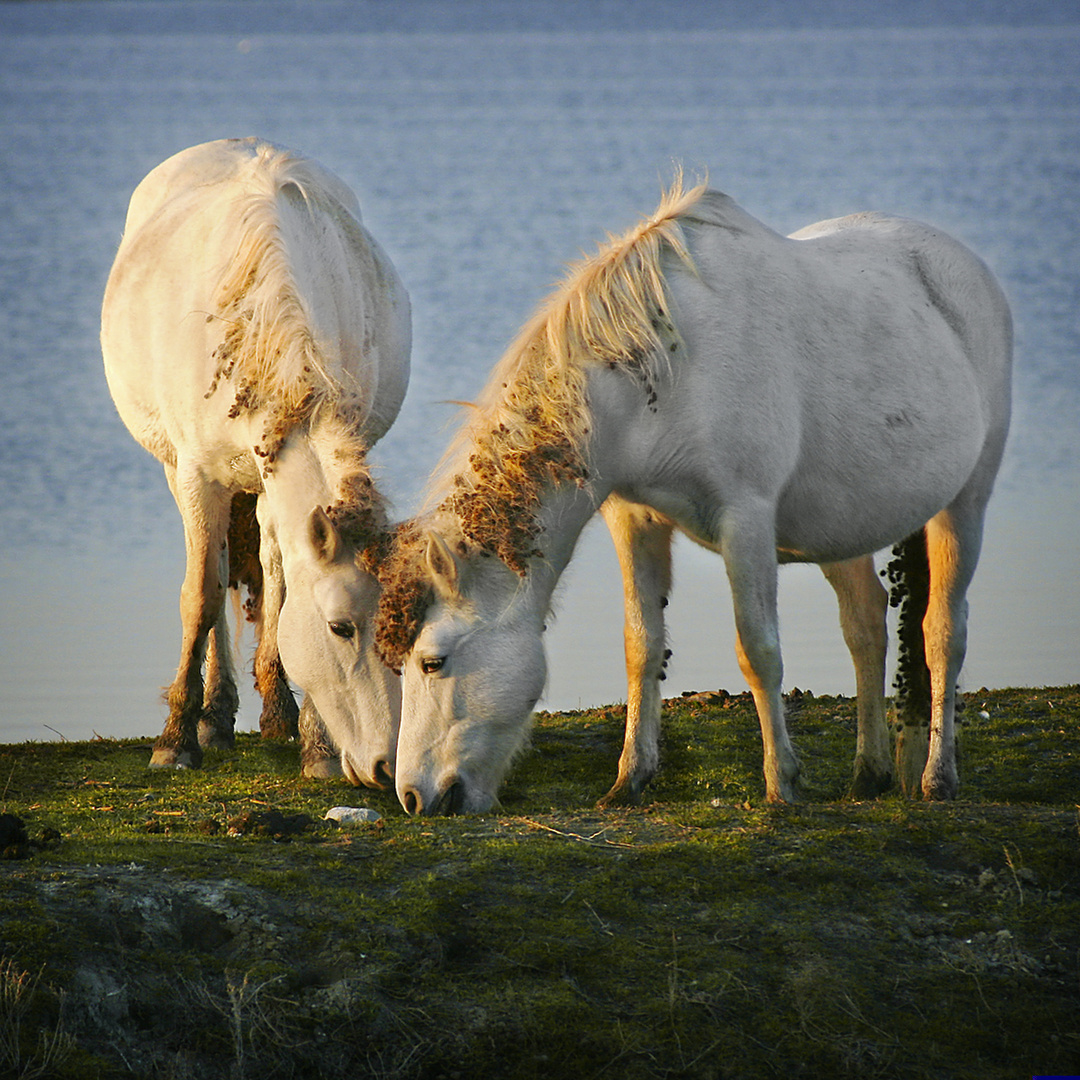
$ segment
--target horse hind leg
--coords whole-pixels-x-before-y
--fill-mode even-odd
[[[284,577],[279,549],[271,529],[262,526],[260,540],[260,557],[262,575],[256,622],[258,642],[255,657],[255,684],[263,702],[260,718],[260,731],[263,738],[289,739],[297,737],[299,730],[299,710],[280,659],[277,643],[277,627],[285,593]]]
[[[642,791],[658,769],[662,702],[660,688],[667,660],[663,611],[671,586],[671,560],[672,524],[644,506],[633,504],[612,495],[602,504],[601,511],[611,534],[620,563],[624,588],[624,639],[628,684],[626,729],[616,782],[598,804],[602,807],[637,804]]]
[[[927,667],[923,624],[929,599],[930,577],[925,528],[896,544],[887,570],[893,586],[893,603],[899,606],[898,633],[899,646],[895,681],[896,735],[895,755],[896,769],[903,793],[910,798],[919,794],[928,756],[931,701],[930,673]]]
[[[820,569],[836,593],[844,638],[855,666],[857,695],[857,740],[851,796],[858,799],[874,798],[893,785],[893,771],[884,701],[888,595],[877,577],[872,556],[863,557],[839,563],[823,564]]]
[[[235,745],[235,717],[240,703],[230,645],[226,605],[222,604],[220,615],[208,639],[203,707],[198,724],[198,740],[201,748],[233,749]]]
[[[273,631],[267,632],[265,622],[261,628],[255,661],[255,684],[262,700],[260,719],[260,733],[263,738],[289,739],[297,737],[299,730],[299,710],[276,647],[276,618]]]
[[[923,627],[927,664],[930,673],[931,708],[928,756],[921,783],[923,797],[929,799],[947,799],[956,796],[959,786],[956,758],[955,720],[956,688],[966,652],[968,605],[966,594],[974,573],[980,552],[985,499],[967,499],[963,496],[935,516],[926,526],[927,552],[930,570],[930,591]]]

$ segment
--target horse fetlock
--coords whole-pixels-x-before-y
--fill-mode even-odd
[[[288,739],[297,737],[299,730],[299,708],[291,691],[283,680],[276,680],[272,685],[272,690],[264,695],[263,705],[260,717],[260,733],[263,738],[271,738]]]
[[[200,747],[204,750],[211,749],[231,750],[235,748],[235,735],[232,715],[226,718],[215,715],[201,717],[198,726],[198,739]]]
[[[766,800],[771,803],[796,803],[801,801],[800,789],[801,775],[800,764],[797,757],[792,753],[786,755],[782,763],[776,759],[766,759],[764,770],[766,785]]]

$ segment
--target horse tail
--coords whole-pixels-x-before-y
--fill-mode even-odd
[[[923,624],[929,602],[930,574],[925,527],[894,546],[886,572],[890,587],[890,606],[899,608],[898,629],[899,645],[897,667],[894,682],[897,722],[904,726],[926,726],[929,722],[931,707],[931,690],[930,675],[926,660]]]

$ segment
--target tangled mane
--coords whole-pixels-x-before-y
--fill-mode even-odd
[[[645,386],[651,407],[656,397],[653,382],[680,341],[668,312],[662,262],[667,251],[692,266],[678,219],[704,195],[704,184],[685,191],[679,174],[654,213],[621,237],[610,236],[594,255],[572,265],[561,284],[539,308],[495,368],[472,413],[451,444],[427,497],[427,516],[451,523],[449,540],[461,553],[495,556],[518,575],[526,576],[529,560],[542,554],[536,544],[541,528],[538,516],[543,489],[571,482],[583,487],[588,481],[587,448],[590,421],[586,390],[589,367],[600,365],[624,369]],[[383,586],[375,639],[385,662],[397,670],[413,645],[432,595],[423,560],[423,529],[412,522],[399,531],[380,573]]]
[[[366,241],[346,203],[346,192],[334,190],[300,156],[266,143],[259,145],[244,177],[250,190],[238,206],[239,242],[216,289],[215,307],[207,321],[218,319],[225,327],[224,337],[214,353],[216,371],[205,397],[210,398],[224,381],[236,387],[230,418],[264,411],[267,421],[257,453],[264,459],[263,474],[269,472],[286,438],[295,428],[309,423],[316,411],[330,407],[348,425],[359,422],[363,412],[359,396],[330,373],[313,332],[308,308],[296,282],[280,224],[279,197],[298,199],[310,210],[322,210],[365,245]]]
[[[262,460],[263,477],[269,476],[285,441],[297,430],[323,446],[323,458],[330,463],[334,501],[324,509],[342,538],[366,566],[386,544],[386,505],[374,486],[367,461],[368,442],[362,432],[365,411],[358,393],[331,374],[315,335],[307,304],[296,282],[281,222],[280,198],[301,204],[307,211],[325,213],[361,247],[369,243],[353,214],[351,193],[331,175],[317,173],[304,158],[268,143],[259,143],[242,176],[248,191],[237,207],[239,241],[218,284],[210,320],[219,319],[226,328],[215,354],[216,371],[205,397],[210,398],[224,381],[236,388],[229,418],[258,413],[266,417],[261,441],[254,451]]]
[[[314,440],[326,439],[332,447],[330,458],[335,476],[335,501],[323,508],[344,542],[357,554],[357,558],[368,571],[374,574],[378,564],[385,556],[388,544],[386,503],[374,484],[367,459],[368,445],[364,437],[355,434],[356,427],[336,412],[315,424]]]

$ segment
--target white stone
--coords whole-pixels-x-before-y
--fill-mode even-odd
[[[325,819],[335,821],[342,825],[372,823],[381,820],[381,815],[372,809],[341,806],[331,808],[326,812]]]

